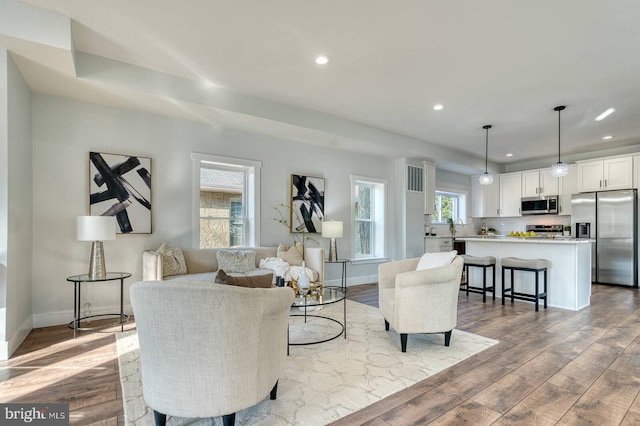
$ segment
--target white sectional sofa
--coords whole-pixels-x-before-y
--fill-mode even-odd
[[[218,269],[217,252],[224,249],[182,249],[188,274],[164,277],[161,257],[158,253],[148,250],[143,252],[143,272],[142,277],[143,281],[150,281],[173,280],[177,279],[191,281],[214,281]],[[304,256],[306,267],[317,273],[316,281],[324,284],[324,249],[317,247],[305,247]],[[260,259],[277,256],[277,247],[245,247],[238,250],[253,250],[256,254],[255,258],[256,268],[243,274],[237,273],[230,273],[229,275],[239,276],[246,275],[260,275],[273,272],[274,271],[259,268]]]

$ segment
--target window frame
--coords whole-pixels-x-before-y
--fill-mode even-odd
[[[383,261],[387,259],[386,247],[388,223],[387,200],[387,190],[388,184],[387,180],[370,177],[354,175],[350,175],[351,211],[350,219],[351,225],[351,255],[352,263],[371,263]],[[360,255],[356,256],[356,246],[355,242],[356,230],[355,185],[361,183],[373,186],[374,195],[372,201],[373,205],[371,210],[373,214],[373,218],[371,220],[373,224],[372,241],[372,254],[364,256]]]
[[[245,215],[243,238],[243,246],[250,247],[260,246],[260,179],[262,162],[258,161],[200,153],[192,153],[191,157],[193,161],[193,183],[192,206],[192,246],[198,248],[200,245],[200,171],[204,163],[213,165],[217,168],[238,171],[244,171],[245,175],[243,191],[243,207]]]
[[[458,204],[457,211],[458,216],[452,219],[460,219],[465,225],[467,222],[468,198],[469,196],[468,191],[458,189],[446,188],[435,188],[435,200],[438,200],[439,193],[444,194],[448,194],[457,196],[458,200]],[[436,221],[433,219],[441,217],[441,213],[442,212],[438,211],[437,202],[434,208],[434,212],[431,223],[434,224],[440,224],[438,225],[448,224],[448,221]]]

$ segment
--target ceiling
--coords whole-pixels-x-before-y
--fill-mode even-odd
[[[535,0],[404,0],[398,3],[385,0],[266,1],[158,0],[24,0],[28,4],[71,18],[75,58],[106,59],[194,81],[201,91],[185,100],[192,106],[188,114],[198,110],[209,90],[224,89],[265,103],[271,112],[258,113],[246,107],[238,121],[251,121],[286,108],[289,124],[303,129],[310,113],[353,122],[416,140],[424,144],[445,147],[466,156],[485,160],[485,123],[494,125],[489,134],[489,161],[501,164],[553,157],[558,155],[558,113],[552,110],[556,105],[567,105],[561,116],[562,157],[640,144],[640,2],[633,0]],[[169,96],[152,88],[141,90],[114,77],[85,78],[88,67],[74,75],[55,59],[55,49],[46,55],[31,53],[30,47],[4,40],[33,91],[101,103],[127,102],[125,107],[163,113],[157,99]],[[227,104],[220,103],[197,113],[229,118]],[[313,58],[320,53],[332,58],[327,66],[316,65]],[[593,118],[611,106],[616,112],[598,123]],[[166,113],[176,115],[181,108],[166,108]],[[307,114],[296,122],[295,109]],[[446,106],[440,112],[432,109],[438,102]],[[604,142],[606,134],[615,138]]]

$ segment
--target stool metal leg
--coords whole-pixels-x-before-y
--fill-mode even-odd
[[[492,265],[492,289],[493,287],[492,295],[492,300],[495,301],[496,293],[496,273],[495,268],[496,270],[496,265]]]
[[[502,303],[503,307],[505,305],[506,291],[505,272],[505,267],[502,267],[501,275],[502,281]]]
[[[537,271],[535,271],[535,311],[537,312],[539,309],[539,272]]]
[[[544,300],[544,308],[547,309],[547,301],[548,297],[547,286],[547,269],[545,269],[544,272],[544,295],[545,293]]]
[[[486,266],[483,266],[483,303],[486,303]]]
[[[514,301],[514,295],[515,297],[514,291],[515,293],[514,269],[512,268],[510,269],[511,285],[511,302],[513,305]]]

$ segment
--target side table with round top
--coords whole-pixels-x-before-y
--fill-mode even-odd
[[[91,330],[113,326],[114,324],[110,324],[105,326],[89,327],[81,327],[81,321],[89,318],[104,317],[118,317],[120,322],[116,323],[121,325],[121,331],[124,331],[124,324],[130,317],[124,314],[123,310],[124,282],[125,279],[131,277],[131,273],[123,272],[108,272],[105,278],[90,278],[88,274],[75,275],[67,278],[67,281],[74,283],[74,320],[68,324],[69,328],[73,328],[74,332],[74,340],[78,331]],[[113,281],[120,280],[120,313],[108,314],[100,314],[81,317],[81,286],[84,282],[86,284]]]

